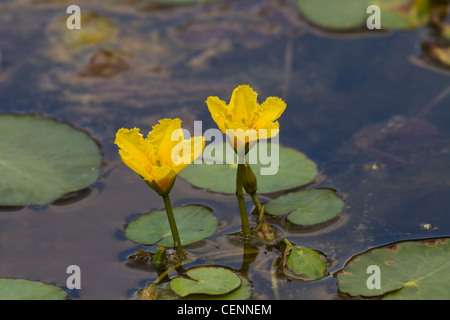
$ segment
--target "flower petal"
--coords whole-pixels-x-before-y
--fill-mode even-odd
[[[205,141],[203,135],[198,137],[194,137],[190,139],[185,140],[179,143],[173,150],[172,154],[174,165],[173,169],[177,174],[188,165],[193,163],[195,159],[199,157],[203,151],[205,146]]]
[[[159,124],[153,126],[153,130],[148,134],[148,140],[152,145],[154,149],[155,153],[155,157],[160,161],[159,165],[172,165],[171,153],[172,155],[172,150],[179,142],[183,140],[183,135],[181,127],[181,120],[177,118],[178,119],[169,119],[165,118],[167,119],[159,120]]]
[[[278,122],[273,122],[278,119],[284,111],[286,107],[286,103],[281,99],[277,97],[269,97],[263,102],[255,113],[253,119],[251,126],[254,130],[266,129],[270,131],[272,129],[278,129],[279,127]],[[267,133],[270,135],[270,132]]]
[[[148,156],[153,153],[153,149],[151,144],[143,138],[142,134],[140,134],[138,128],[130,129],[121,128],[116,134],[115,144],[120,148],[119,153],[123,162],[134,171],[143,177],[147,177],[149,169],[152,164]]]
[[[215,96],[210,96],[206,101],[209,110],[213,119],[216,123],[221,131],[225,134],[225,123],[227,118],[227,114],[229,111],[227,106],[226,103]]]
[[[268,124],[268,127],[263,129],[258,129],[257,134],[258,132],[258,140],[263,139],[268,139],[276,136],[279,132],[279,122],[277,121],[270,124]]]
[[[167,191],[168,188],[171,187],[173,181],[176,177],[176,172],[169,166],[164,166],[152,166],[151,170],[153,176],[153,180],[163,192]]]
[[[240,155],[244,155],[246,149],[251,148],[256,142],[258,138],[258,132],[252,128],[248,128],[242,125],[239,126],[235,124],[234,128],[232,123],[226,130],[228,140],[235,151]]]
[[[258,108],[257,98],[257,94],[250,86],[246,85],[239,86],[233,91],[229,106],[231,112],[233,116],[233,122],[243,123],[248,126],[250,124],[253,114]]]

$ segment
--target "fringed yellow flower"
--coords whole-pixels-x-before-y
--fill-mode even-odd
[[[276,136],[279,132],[279,124],[277,120],[285,110],[286,106],[285,102],[281,99],[277,97],[269,97],[260,105],[257,101],[257,94],[249,85],[239,85],[233,92],[230,100],[229,105],[215,96],[210,96],[206,101],[209,110],[213,119],[216,123],[221,131],[226,134],[231,144],[238,155],[239,164],[237,168],[236,185],[236,194],[239,206],[242,225],[242,231],[245,236],[250,236],[251,233],[243,191],[243,186],[250,193],[255,204],[259,212],[260,225],[264,216],[264,212],[256,195],[257,185],[256,178],[248,165],[242,161],[245,155],[252,146],[260,139],[268,139]]]
[[[151,187],[160,195],[167,194],[172,187],[177,174],[202,154],[206,142],[202,136],[184,140],[184,136],[181,127],[181,119],[176,119],[164,119],[159,121],[159,124],[153,126],[153,130],[148,134],[147,138],[144,139],[138,128],[130,129],[121,128],[116,134],[115,144],[120,148],[119,153],[123,162],[130,168],[141,176],[147,183]]]
[[[279,131],[279,124],[277,120],[285,110],[286,106],[285,102],[281,99],[277,97],[269,97],[260,105],[257,101],[257,94],[249,85],[241,85],[234,90],[231,97],[229,105],[215,96],[210,96],[206,101],[209,110],[214,121],[215,121],[222,133],[226,133],[233,145],[236,151],[245,145],[247,152],[249,147],[259,139],[267,139],[277,135]]]

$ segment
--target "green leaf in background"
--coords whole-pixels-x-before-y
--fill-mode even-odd
[[[0,300],[63,300],[67,298],[67,293],[61,289],[55,286],[46,284],[36,281],[32,281],[20,279],[0,279]]]
[[[187,275],[190,279],[179,277],[175,278],[170,282],[170,286],[173,291],[180,296],[183,297],[193,294],[221,295],[226,294],[236,289],[241,286],[241,278],[236,274],[230,270],[218,267],[197,267],[187,271]]]
[[[190,206],[172,208],[177,225],[182,245],[187,245],[204,239],[210,236],[215,232],[218,223],[216,218],[211,211],[201,206],[192,205]],[[137,243],[148,245],[157,244],[161,246],[171,247],[174,246],[172,235],[166,212],[165,210],[151,212],[138,218],[130,223],[127,227],[125,233],[127,238]]]
[[[276,157],[271,154],[271,143],[260,142],[252,148],[246,158],[249,163],[257,179],[258,189],[258,193],[263,194],[286,190],[301,186],[312,182],[316,177],[318,173],[316,164],[308,158],[302,153],[290,148],[279,146],[279,151]],[[199,164],[194,163],[184,169],[178,175],[195,186],[216,192],[235,194],[236,190],[237,159],[235,152],[227,142],[217,147],[209,145],[205,148],[203,163]],[[276,174],[267,174],[264,170],[270,170],[271,166],[278,169],[273,169]],[[256,156],[254,160],[249,161],[251,153],[254,147]],[[226,161],[227,156],[231,156],[234,161]],[[216,150],[218,154],[208,151],[209,148]],[[267,159],[264,159],[266,153],[264,147],[267,147]],[[220,162],[212,163],[212,161],[220,158]],[[214,159],[207,157],[211,153]],[[263,156],[258,156],[260,149],[261,153]]]
[[[387,30],[408,29],[421,27],[429,21],[429,0],[341,0],[337,1],[333,0],[296,0],[296,3],[302,15],[313,24],[331,31],[350,31],[363,28],[366,28],[366,21],[372,14],[367,12],[367,8],[372,5],[377,5],[380,7],[381,25],[381,30]]]
[[[286,266],[291,270],[297,275],[305,275],[311,279],[308,280],[316,280],[320,279],[324,277],[328,274],[326,266],[319,253],[314,250],[301,246],[295,246],[290,249],[287,257],[287,261]]]
[[[51,203],[67,193],[87,188],[98,179],[101,158],[98,146],[86,133],[75,129],[70,125],[58,122],[51,119],[32,116],[19,116],[4,114],[0,116],[0,184],[0,206],[41,205]]]
[[[450,267],[450,238],[441,238],[429,240],[400,242],[367,251],[353,257],[337,275],[339,291],[352,296],[375,297],[379,296],[385,299],[426,300],[450,300],[450,275],[448,271]],[[379,277],[379,290],[376,286],[375,277],[377,272]],[[373,268],[379,268],[378,272]]]
[[[333,218],[343,210],[344,202],[336,194],[336,193],[328,189],[316,189],[312,190],[304,190],[291,193],[271,201],[265,204],[265,210],[267,214],[278,216],[290,213],[287,218],[291,222],[298,225],[311,225],[327,221]]]

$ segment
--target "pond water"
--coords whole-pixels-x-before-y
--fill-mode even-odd
[[[258,92],[260,103],[268,96],[280,96],[288,105],[280,120],[280,144],[302,151],[319,166],[320,178],[315,186],[332,188],[345,197],[346,206],[336,219],[313,229],[290,228],[286,234],[291,242],[321,251],[330,261],[330,276],[315,282],[302,282],[278,276],[275,289],[270,269],[277,255],[262,244],[253,244],[245,248],[228,234],[241,230],[236,196],[198,190],[179,177],[171,193],[173,207],[198,202],[213,209],[219,223],[216,233],[207,239],[185,247],[196,259],[185,267],[206,264],[226,265],[251,279],[254,299],[340,299],[334,274],[351,256],[373,247],[400,240],[447,236],[450,232],[449,206],[450,96],[446,91],[450,84],[448,74],[413,62],[422,52],[421,44],[431,38],[429,27],[386,33],[328,34],[308,25],[287,1],[254,0],[183,7],[145,6],[145,1],[129,1],[122,4],[112,1],[78,1],[83,12],[97,12],[85,21],[102,31],[98,38],[77,38],[65,27],[67,2],[23,0],[0,3],[0,113],[39,113],[69,122],[91,134],[101,145],[103,160],[100,177],[90,188],[73,197],[47,205],[0,209],[0,277],[36,280],[66,288],[67,266],[78,265],[81,269],[81,290],[68,290],[69,297],[77,299],[134,299],[137,291],[157,277],[155,271],[129,262],[128,257],[142,249],[152,251],[156,248],[137,245],[124,236],[125,225],[146,212],[163,208],[162,199],[120,161],[114,139],[117,129],[139,127],[145,133],[163,117],[181,117],[184,127],[191,129],[195,120],[202,120],[204,130],[216,127],[204,102],[208,96],[218,96],[227,101],[236,85],[249,84]],[[97,68],[88,62],[100,49],[111,50],[116,56],[115,64]],[[397,131],[394,124],[412,119],[417,113],[426,125],[412,123]],[[436,226],[431,231],[421,226],[427,223]],[[283,226],[283,221],[272,219],[274,225]],[[253,207],[249,197],[246,205]],[[95,26],[101,18],[104,24]]]

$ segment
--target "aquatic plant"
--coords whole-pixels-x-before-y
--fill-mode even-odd
[[[257,101],[257,94],[249,85],[240,85],[233,91],[230,101],[228,105],[216,96],[210,96],[206,101],[209,110],[213,119],[216,123],[221,131],[227,135],[228,140],[238,156],[238,164],[236,178],[236,192],[241,218],[243,235],[248,236],[251,234],[243,192],[244,185],[251,195],[260,214],[262,214],[263,210],[256,195],[257,185],[256,178],[249,166],[245,164],[245,156],[258,140],[263,139],[267,139],[276,136],[279,132],[279,124],[277,120],[285,110],[286,104],[283,100],[277,97],[269,97],[260,105]]]
[[[117,131],[116,136],[115,144],[120,148],[119,153],[123,162],[131,169],[140,175],[147,185],[159,194],[163,199],[173,238],[177,253],[180,257],[184,257],[184,253],[182,248],[180,239],[169,196],[177,175],[180,171],[193,162],[200,155],[204,148],[204,137],[195,137],[185,140],[181,128],[181,119],[164,119],[159,121],[159,124],[153,126],[153,130],[148,134],[147,138],[143,138],[139,128],[129,129],[122,128]],[[178,134],[178,138],[174,140],[174,134]],[[174,160],[173,154],[179,155]],[[184,151],[189,149],[189,153]]]

